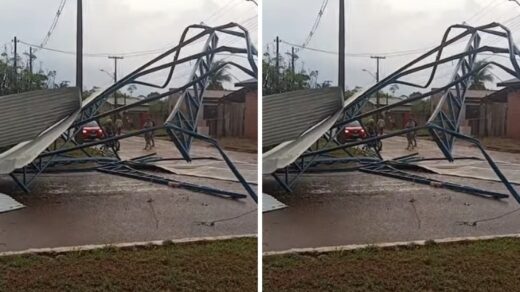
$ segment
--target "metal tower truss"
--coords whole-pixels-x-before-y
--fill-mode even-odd
[[[439,45],[410,62],[360,94],[347,106],[343,108],[341,117],[322,138],[326,143],[317,141],[314,146],[310,148],[291,164],[271,174],[289,192],[296,178],[305,172],[329,172],[343,169],[335,167],[324,169],[323,164],[355,162],[355,166],[343,170],[355,170],[433,185],[476,195],[494,198],[503,198],[509,195],[437,181],[399,170],[400,166],[410,168],[412,162],[432,159],[426,158],[403,159],[398,162],[383,160],[377,152],[370,157],[336,158],[330,158],[331,152],[371,143],[423,129],[428,131],[445,157],[434,160],[443,159],[452,162],[457,159],[452,153],[456,138],[472,143],[479,149],[485,159],[512,196],[520,203],[520,196],[485,150],[477,139],[460,133],[459,129],[466,91],[473,83],[473,76],[487,66],[494,65],[516,78],[520,78],[520,67],[517,61],[520,52],[514,43],[509,28],[497,23],[473,27],[463,24],[452,25],[446,31]],[[436,94],[441,94],[440,100],[427,122],[423,125],[357,141],[341,144],[337,139],[341,129],[348,123],[380,113],[399,106],[430,97]],[[426,93],[362,113],[362,110],[372,95],[386,87],[396,84],[425,89],[431,86],[439,66],[453,61],[457,62],[453,75],[447,83]],[[510,67],[484,58],[480,64],[476,62],[478,56],[483,53],[504,54],[509,58]],[[487,34],[507,40],[507,47],[499,47],[481,44],[482,36]],[[428,79],[424,84],[411,83],[402,79],[412,76],[415,72],[430,72]],[[461,52],[446,56],[443,51],[449,46],[467,39],[465,49]],[[434,56],[434,60],[429,62],[426,58]],[[454,30],[462,31],[452,36]],[[313,163],[303,164],[307,161]]]
[[[27,191],[30,184],[37,175],[45,171],[49,165],[55,166],[66,163],[79,163],[87,160],[98,162],[97,170],[107,173],[142,179],[189,189],[231,198],[240,198],[244,195],[207,187],[178,182],[173,182],[134,169],[127,161],[121,161],[114,148],[113,157],[93,157],[84,150],[89,147],[100,145],[110,145],[114,141],[161,129],[165,130],[185,161],[189,162],[193,159],[190,153],[191,145],[194,138],[210,144],[216,147],[226,163],[250,196],[257,202],[257,194],[246,181],[225,153],[214,139],[197,133],[197,120],[202,109],[203,95],[210,77],[225,66],[236,67],[256,80],[258,72],[256,61],[257,51],[250,39],[248,30],[236,23],[230,23],[214,27],[202,25],[190,25],[183,31],[178,45],[166,51],[132,72],[97,95],[82,108],[78,117],[71,127],[61,135],[60,142],[41,153],[33,163],[15,171],[11,175],[20,186]],[[162,126],[135,131],[116,136],[81,144],[77,143],[74,138],[85,124],[92,121],[98,121],[102,118],[126,111],[131,108],[167,97],[173,94],[181,94],[173,110]],[[187,75],[187,82],[183,85],[152,97],[145,98],[134,103],[121,106],[101,113],[101,108],[109,97],[125,86],[133,84],[159,89],[164,89],[171,83],[177,65],[194,62],[191,74]],[[215,58],[219,53],[234,54],[247,58],[246,66],[227,60],[230,56],[223,58],[217,63]],[[166,75],[164,82],[157,84],[141,80],[151,74],[165,71]],[[181,55],[186,47],[200,42],[204,43],[201,52]],[[223,35],[236,39],[228,43],[243,42],[239,47],[219,44],[219,40]],[[76,150],[82,150],[88,158],[72,158],[66,154]],[[191,32],[195,32],[193,36],[187,37]],[[107,164],[106,160],[114,160]]]

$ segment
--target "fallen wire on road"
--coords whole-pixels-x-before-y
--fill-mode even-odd
[[[239,215],[232,217],[221,219],[216,220],[212,221],[198,221],[194,222],[198,225],[205,226],[211,226],[209,227],[215,226],[216,223],[229,221],[240,218],[247,215],[257,211],[256,207],[255,209],[250,210]]]
[[[520,208],[518,208],[511,211],[505,213],[501,215],[493,217],[481,219],[473,221],[462,221],[456,222],[460,225],[475,226],[477,226],[478,223],[486,222],[495,220],[500,219],[520,211]]]

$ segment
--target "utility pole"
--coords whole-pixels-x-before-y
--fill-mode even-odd
[[[30,45],[29,50],[29,71],[32,75],[33,71],[33,57],[32,48]]]
[[[107,58],[115,60],[114,61],[114,72],[113,76],[114,80],[114,85],[117,81],[117,61],[124,58],[121,56],[110,56]],[[117,93],[117,91],[115,91],[114,94],[114,109],[118,108]],[[114,122],[115,122],[117,118],[117,114],[114,114]],[[124,105],[126,105],[126,95],[124,98]]]
[[[339,0],[339,48],[338,53],[339,51],[338,68],[338,85],[344,93],[345,89],[345,0]]]
[[[292,48],[291,57],[292,63],[291,61],[292,73],[295,74],[295,50],[293,46]]]
[[[15,91],[18,92],[17,85],[18,81],[17,83],[18,78],[17,71],[17,55],[18,57],[17,50],[17,45],[18,41],[16,35],[14,38],[14,74],[14,79]]]
[[[380,82],[379,81],[379,71],[380,65],[379,67],[380,61],[381,59],[385,59],[387,57],[381,56],[372,56],[369,58],[376,59],[376,83]],[[379,109],[380,105],[380,97],[379,90],[376,94],[376,109]],[[380,112],[379,111],[377,115],[377,116],[379,120],[380,114]],[[387,101],[387,106],[388,104],[388,99]]]
[[[276,58],[275,62],[276,72],[276,78],[275,76],[276,82],[276,91],[278,91],[279,85],[279,43],[280,41],[278,36],[277,35],[275,42],[276,40]]]
[[[83,81],[82,76],[83,70],[83,28],[82,5],[82,0],[77,0],[77,21],[76,44],[76,88],[77,86],[82,93],[83,87]]]

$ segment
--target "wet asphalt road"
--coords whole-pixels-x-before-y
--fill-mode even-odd
[[[10,251],[39,248],[141,241],[229,235],[257,234],[257,206],[251,199],[231,200],[131,179],[94,172],[87,173],[45,174],[39,177],[32,186],[30,194],[25,194],[18,189],[9,177],[0,175],[0,192],[8,194],[27,206],[23,209],[0,214],[0,251]],[[245,193],[241,185],[234,182],[161,173],[160,175],[184,181],[242,193]]]
[[[263,191],[272,195],[289,206],[288,208],[263,214],[263,241],[264,251],[286,250],[292,248],[306,248],[353,244],[365,244],[386,242],[436,239],[440,238],[520,233],[520,205],[512,198],[501,200],[492,200],[395,179],[356,172],[347,173],[317,174],[307,174],[299,178],[292,194],[284,194],[274,180],[264,175]],[[420,173],[435,179],[507,193],[505,188],[500,182],[443,175],[437,175]],[[394,147],[396,157],[404,152],[398,140],[385,145],[387,153]],[[496,156],[506,161],[515,162],[520,158],[520,154],[500,153]],[[423,142],[422,154],[427,154],[429,146]],[[465,154],[471,154],[471,150],[464,148]],[[520,192],[520,186],[515,187]]]

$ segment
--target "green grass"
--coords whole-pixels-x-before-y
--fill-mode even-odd
[[[443,244],[430,244],[426,246],[414,246],[382,249],[378,248],[368,248],[360,250],[317,254],[301,254],[270,256],[264,257],[264,291],[432,291],[518,291],[520,284],[520,239],[498,239],[496,240]]]
[[[179,244],[167,244],[163,246],[151,246],[119,249],[109,248],[89,251],[64,253],[0,257],[0,291],[130,291],[256,291],[257,283],[257,240],[252,238],[221,241]]]

